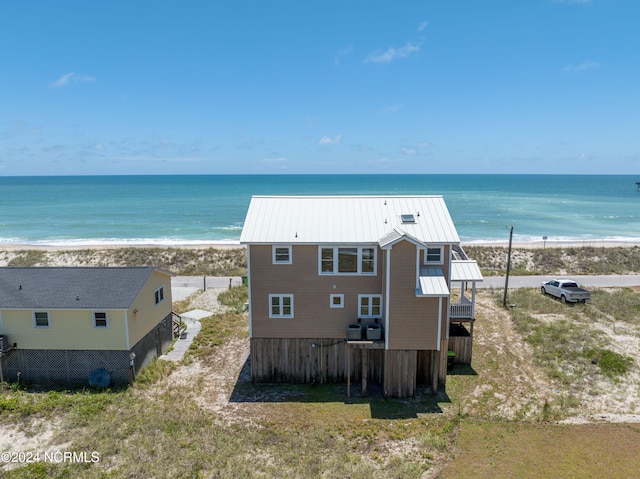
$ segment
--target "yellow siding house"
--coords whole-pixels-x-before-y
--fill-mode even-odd
[[[107,267],[33,267],[19,268],[0,268],[0,371],[4,381],[17,381],[47,385],[86,385],[91,375],[114,385],[126,384],[135,378],[135,374],[166,349],[172,341],[171,274],[152,267],[115,268]]]

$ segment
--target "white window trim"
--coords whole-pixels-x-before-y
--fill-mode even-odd
[[[320,245],[318,248],[318,275],[342,275],[351,276],[358,275],[373,276],[377,275],[378,248],[374,245]],[[338,272],[339,250],[342,248],[357,248],[357,272]],[[322,249],[333,249],[333,271],[330,272],[322,271]],[[373,272],[362,272],[363,250],[365,249],[373,249]]]
[[[383,298],[381,294],[358,294],[358,318],[382,318],[383,306]],[[364,315],[361,314],[362,298],[369,298],[369,313],[371,313],[371,305],[372,303],[371,298],[380,298],[380,313],[377,315],[370,314]]]
[[[51,328],[51,317],[49,311],[45,311],[40,310],[36,311],[33,311],[33,316],[32,314],[33,320],[33,324],[34,328],[42,329]],[[37,324],[36,317],[36,313],[43,313],[47,314],[47,326],[42,326]]]
[[[330,308],[344,308],[344,294],[330,294]],[[335,297],[340,299],[340,303],[335,305],[334,301]]]
[[[164,290],[164,285],[157,288],[154,292],[154,302],[156,306],[160,304],[164,301],[165,297]],[[160,295],[161,297],[162,298],[158,299],[157,299]]]
[[[427,265],[440,265],[444,263],[444,247],[442,246],[426,246],[428,247],[424,249],[424,264]],[[428,256],[427,254],[429,249],[439,249],[440,252],[438,261],[428,261]]]
[[[269,318],[285,318],[289,319],[294,318],[294,294],[269,294],[269,300],[268,304],[269,310]],[[291,313],[287,315],[282,313],[283,309],[282,299],[286,297],[290,298],[291,308]],[[275,296],[280,299],[279,310],[280,308],[280,314],[273,314],[272,307],[272,300]]]
[[[275,264],[292,264],[292,246],[290,245],[273,245],[272,248],[272,263]],[[276,250],[278,249],[287,249],[288,251],[288,259],[287,261],[277,260],[276,257]]]
[[[92,315],[93,323],[93,327],[97,329],[108,329],[110,326],[109,315],[107,311],[94,311]],[[104,313],[106,322],[105,326],[98,326],[96,322],[96,314],[99,313]]]

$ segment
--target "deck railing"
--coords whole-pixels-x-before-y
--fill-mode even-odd
[[[474,319],[474,307],[473,302],[466,297],[463,294],[458,303],[450,305],[449,313],[450,319]]]
[[[466,304],[458,304],[450,305],[450,313],[449,315],[451,319],[461,319],[459,318],[473,319],[473,304],[470,303]]]

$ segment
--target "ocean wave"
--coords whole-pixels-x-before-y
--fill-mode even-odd
[[[160,246],[169,247],[207,246],[224,245],[240,245],[239,241],[235,239],[197,240],[189,239],[167,238],[98,238],[76,239],[39,240],[33,241],[20,238],[0,238],[0,245],[18,245],[42,247],[53,247],[78,248],[94,246],[152,246],[156,247]]]
[[[212,227],[213,230],[232,231],[242,231],[243,227],[242,225],[230,225],[226,226],[220,226]]]

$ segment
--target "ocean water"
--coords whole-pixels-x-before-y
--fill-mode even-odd
[[[435,194],[443,196],[463,242],[507,242],[511,225],[515,241],[561,241],[640,241],[640,194],[635,185],[640,177],[610,175],[227,175],[175,176],[16,177],[0,177],[0,244],[71,246],[108,243],[119,244],[151,244],[175,246],[197,244],[238,243],[251,195],[414,195]]]

